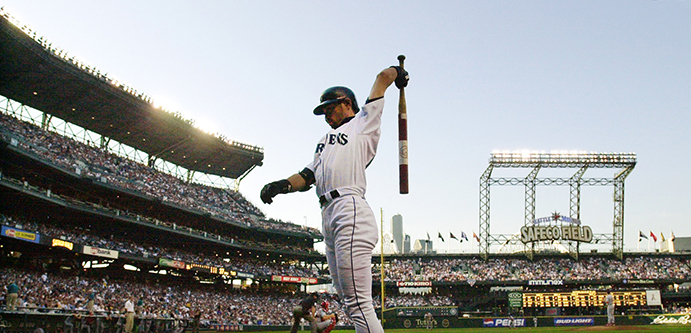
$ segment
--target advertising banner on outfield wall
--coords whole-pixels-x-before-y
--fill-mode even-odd
[[[483,327],[526,327],[526,323],[525,318],[485,318],[483,321]],[[513,320],[514,322],[513,326],[511,322]]]
[[[421,317],[415,318],[402,318],[395,320],[386,322],[385,325],[386,328],[403,328],[407,329],[414,328],[422,329],[427,327],[428,321]],[[431,322],[433,328],[453,328],[460,327],[458,319],[455,317],[446,317],[442,318],[433,318]]]
[[[691,315],[660,315],[656,317],[652,320],[651,324],[660,325],[670,324],[674,324],[691,325]]]
[[[595,323],[594,317],[573,317],[563,318],[557,317],[559,318],[554,318],[554,326],[577,326],[594,325]]]

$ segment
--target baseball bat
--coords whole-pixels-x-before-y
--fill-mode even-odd
[[[399,190],[400,194],[409,194],[408,169],[408,149],[407,126],[407,107],[404,88],[400,88],[399,91],[398,118],[399,153]],[[399,60],[399,67],[404,68],[405,55],[400,55],[396,58]]]

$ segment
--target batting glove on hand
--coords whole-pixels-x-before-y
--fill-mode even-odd
[[[291,190],[292,186],[287,179],[283,179],[278,181],[272,182],[264,186],[261,191],[260,196],[262,202],[266,204],[270,204],[273,202],[272,198],[281,193],[287,193]]]
[[[408,83],[409,79],[409,73],[401,67],[399,66],[390,66],[390,68],[394,68],[397,72],[397,76],[394,82],[397,88],[401,89],[406,87]]]

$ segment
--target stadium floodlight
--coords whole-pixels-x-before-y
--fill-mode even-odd
[[[622,259],[623,253],[624,198],[624,182],[637,163],[635,153],[596,152],[557,150],[548,153],[541,151],[518,150],[520,151],[493,151],[490,156],[489,165],[480,178],[480,230],[479,253],[488,259],[491,244],[500,245],[511,239],[490,234],[490,185],[517,185],[525,187],[524,225],[530,225],[535,218],[536,185],[546,185],[569,186],[570,192],[570,203],[569,216],[580,220],[580,210],[581,186],[610,185],[614,187],[614,203],[613,232],[604,238],[597,234],[598,239],[610,239],[612,243],[612,253]],[[492,177],[495,168],[529,168],[530,170],[525,177]],[[578,170],[568,177],[550,177],[544,178],[538,177],[539,172],[546,168],[572,168]],[[592,168],[620,168],[613,178],[603,177],[589,178],[583,177],[586,171]],[[578,257],[580,243],[567,240],[565,244],[574,258]],[[526,255],[532,258],[535,247],[525,250]]]
[[[623,167],[636,164],[636,153],[613,153],[609,152],[561,151],[558,152],[554,151],[549,153],[541,152],[516,151],[514,152],[502,151],[504,152],[491,152],[490,164],[500,167],[521,167],[548,166],[553,166],[574,167],[591,165],[601,167]]]

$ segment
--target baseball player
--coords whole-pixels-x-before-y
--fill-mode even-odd
[[[392,66],[381,71],[377,76],[365,103],[360,110],[353,92],[349,88],[338,86],[329,88],[321,94],[320,103],[312,112],[316,115],[324,115],[326,121],[332,129],[317,143],[313,161],[301,171],[285,179],[266,184],[261,191],[260,198],[269,205],[277,194],[308,190],[314,183],[322,212],[322,226],[327,260],[333,284],[354,324],[357,333],[382,333],[383,329],[376,316],[372,301],[371,253],[378,240],[377,224],[374,214],[365,199],[366,185],[365,169],[375,156],[381,132],[381,118],[384,105],[384,93],[394,81],[400,90],[408,84],[408,73],[400,66]]]
[[[319,321],[318,330],[323,333],[329,333],[336,325],[338,321],[338,316],[335,312],[331,313],[329,310],[329,301],[325,300],[321,302],[321,307],[317,309],[316,314],[317,321]]]
[[[424,316],[424,320],[426,325],[426,329],[429,330],[433,329],[434,323],[434,319],[432,314],[430,313],[432,312],[427,312]]]
[[[329,333],[335,326],[338,320],[336,315],[330,315],[319,313],[317,313],[315,304],[318,302],[319,298],[317,293],[311,293],[304,298],[300,303],[293,308],[293,317],[294,321],[291,329],[291,333],[297,333],[301,320],[304,319],[309,321],[311,333]]]
[[[300,304],[296,305],[293,309],[293,324],[291,329],[291,333],[297,333],[301,320],[304,319],[308,321],[310,326],[311,333],[319,333],[316,320],[314,316],[315,304],[318,300],[318,293],[311,293],[301,300]]]
[[[607,311],[607,322],[606,326],[614,326],[615,324],[614,309],[614,300],[612,292],[610,291],[605,298],[605,302]]]
[[[321,305],[316,311],[316,316],[318,320],[322,321],[326,321],[332,318],[334,318],[335,314],[330,312],[329,309],[329,303],[327,300],[323,300],[325,301],[322,301],[320,305]]]

